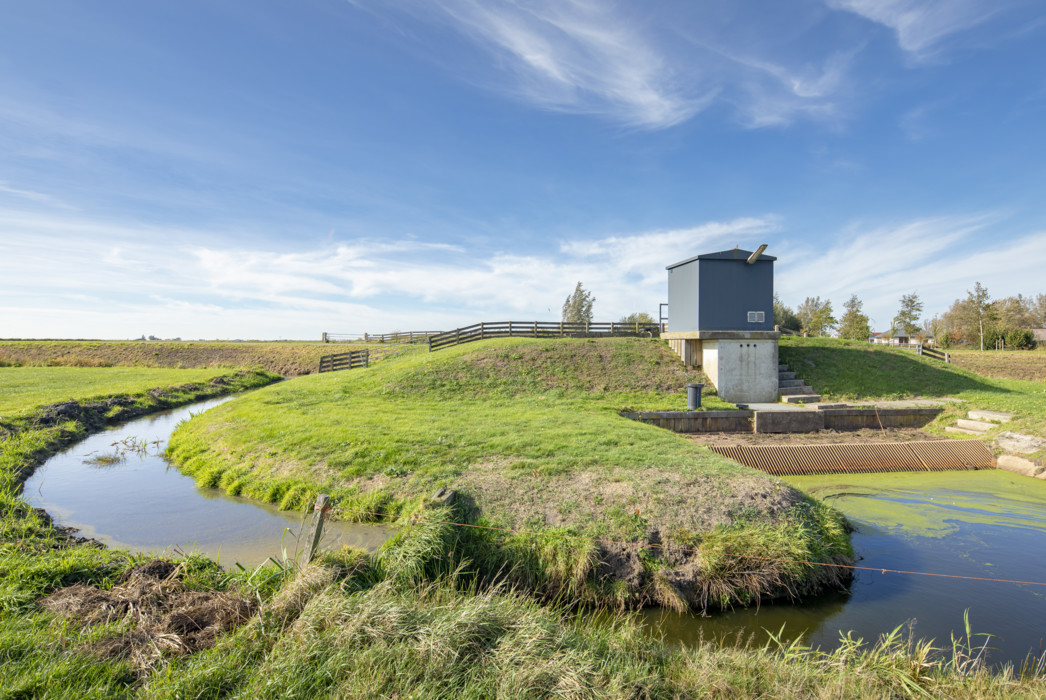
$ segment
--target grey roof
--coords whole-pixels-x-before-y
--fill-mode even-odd
[[[746,261],[753,252],[737,248],[734,249],[699,255],[673,264],[666,267],[666,269],[671,269],[701,259],[739,260]],[[776,257],[763,254],[758,260],[776,261]]]

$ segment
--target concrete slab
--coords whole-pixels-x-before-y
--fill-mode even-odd
[[[971,430],[954,426],[948,426],[943,429],[947,432],[960,434],[975,435],[979,436],[984,434],[982,433],[984,432]]]
[[[1013,418],[1013,414],[1008,413],[984,410],[972,410],[968,412],[968,417],[975,420],[1001,422],[1008,422]]]
[[[947,397],[933,399],[915,399],[899,400],[881,401],[869,402],[873,405],[881,407],[894,408],[903,408],[920,407],[939,406],[960,401],[961,400]]]
[[[1008,471],[1030,477],[1038,477],[1046,472],[1046,468],[1033,461],[1014,455],[1002,455],[997,458],[997,467]]]
[[[1006,451],[1027,454],[1035,453],[1046,448],[1046,441],[1036,437],[1007,431],[997,436],[995,442],[998,447]]]
[[[956,422],[957,427],[973,431],[986,432],[998,426],[997,424],[983,421],[966,419],[958,419]]]
[[[812,409],[800,404],[766,403],[749,403],[745,404],[737,404],[739,408],[743,408],[747,410],[756,411],[811,411]]]

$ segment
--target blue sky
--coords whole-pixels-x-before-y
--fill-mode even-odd
[[[453,327],[483,320],[553,320],[578,280],[595,294],[597,320],[614,320],[634,310],[655,313],[667,294],[665,266],[700,253],[769,243],[780,297],[793,308],[808,296],[828,297],[837,308],[857,293],[878,330],[887,328],[902,294],[917,292],[932,316],[981,280],[995,297],[1046,293],[1046,10],[1038,0],[713,0],[705,2],[481,2],[477,0],[115,1],[5,2],[0,29],[0,337],[318,338],[322,331],[354,333]]]

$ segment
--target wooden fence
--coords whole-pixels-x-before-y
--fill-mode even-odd
[[[349,342],[378,343],[407,343],[424,342],[430,337],[443,331],[407,331],[382,334],[371,334],[366,332],[361,335],[355,334],[342,334],[323,332],[321,336],[321,342],[326,343]]]
[[[594,322],[588,323],[542,322],[533,321],[529,322],[508,321],[506,322],[484,322],[433,335],[427,340],[431,351],[488,338],[514,337],[552,338],[577,337],[643,336],[652,337],[660,335],[661,326],[657,323]]]
[[[950,354],[946,352],[941,351],[921,345],[919,345],[917,349],[918,354],[922,355],[943,361],[946,363],[950,363]]]
[[[369,365],[370,353],[368,350],[360,350],[322,356],[320,359],[319,372],[326,372],[366,367]]]

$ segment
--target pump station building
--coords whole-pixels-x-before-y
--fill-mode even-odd
[[[688,367],[700,366],[715,386],[720,397],[734,403],[774,402],[778,400],[778,342],[780,334],[773,329],[773,268],[775,257],[763,255],[765,244],[755,252],[736,249],[700,255],[668,266],[668,329],[661,334]]]

